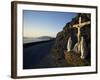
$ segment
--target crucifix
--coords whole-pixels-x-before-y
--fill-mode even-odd
[[[80,29],[86,25],[90,24],[90,21],[84,22],[82,24],[81,19],[81,17],[79,17],[79,23],[72,26],[75,28],[77,28],[78,32],[77,33],[78,45],[78,53],[81,53],[81,47],[80,43],[81,39],[80,33]]]

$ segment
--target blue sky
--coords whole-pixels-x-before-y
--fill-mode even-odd
[[[45,36],[49,36],[56,37],[56,34],[63,29],[63,28],[66,24],[67,23],[71,21],[73,17],[74,17],[78,14],[74,13],[66,12],[59,12],[45,11],[39,11],[27,10],[23,10],[23,22],[24,32],[23,30],[24,37],[36,37]]]

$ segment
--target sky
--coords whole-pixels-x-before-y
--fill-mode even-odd
[[[23,10],[23,28],[24,26],[23,35],[25,37],[34,37],[47,36],[56,37],[57,33],[61,31],[66,24],[67,23],[71,21],[73,17],[74,17],[78,14],[76,13],[64,12],[60,12],[46,11],[41,11],[27,10]]]

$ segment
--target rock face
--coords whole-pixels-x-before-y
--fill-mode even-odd
[[[65,54],[65,59],[68,61],[66,62],[70,64],[70,66],[85,66],[90,65],[88,61],[84,59],[81,59],[80,55],[72,51],[68,52],[64,52]]]
[[[77,40],[78,42],[77,38],[77,34],[78,30],[75,28],[73,28],[73,24],[74,25],[79,23],[79,17],[83,18],[82,19],[81,22],[91,21],[91,15],[90,14],[80,13],[74,18],[73,18],[71,22],[67,23],[64,27],[62,31],[58,32],[57,36],[56,37],[56,41],[54,46],[52,50],[54,55],[56,59],[57,60],[65,58],[64,51],[66,50],[67,51],[68,40],[70,36],[72,41],[71,47],[72,51],[73,49],[77,50]],[[89,62],[90,61],[90,57],[91,53],[90,55],[91,51],[90,53],[91,39],[90,41],[91,37],[90,31],[91,33],[90,29],[91,31],[91,25],[89,24],[87,25],[86,25],[80,29],[80,32],[82,33],[80,33],[82,37],[83,37],[86,44],[87,52],[86,60]],[[76,43],[76,48],[75,46]],[[66,59],[67,61],[67,58]]]

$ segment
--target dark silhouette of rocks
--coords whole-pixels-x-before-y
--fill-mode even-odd
[[[56,58],[56,62],[57,61],[65,59],[67,60],[68,59],[67,56],[66,57],[64,51],[67,50],[67,45],[68,39],[70,36],[73,42],[72,45],[72,50],[74,46],[77,41],[77,29],[72,27],[74,26],[72,25],[74,25],[79,23],[79,19],[80,15],[82,20],[80,21],[82,22],[91,21],[91,15],[90,14],[80,13],[78,14],[76,14],[78,15],[71,20],[73,21],[68,22],[64,27],[62,30],[63,31],[58,32],[58,33],[56,37],[56,39],[54,47],[52,48],[52,52],[55,58]],[[83,36],[85,40],[87,49],[87,54],[86,61],[88,62],[85,62],[90,64],[90,57],[91,53],[90,55],[91,51],[90,53],[91,49],[90,50],[91,46],[91,39],[90,41],[91,37],[91,33],[90,35],[91,29],[91,24],[87,24],[89,25],[84,25],[86,26],[82,27],[80,31],[81,31],[81,36]],[[70,57],[72,55],[71,53]],[[67,52],[66,53],[67,55]]]

